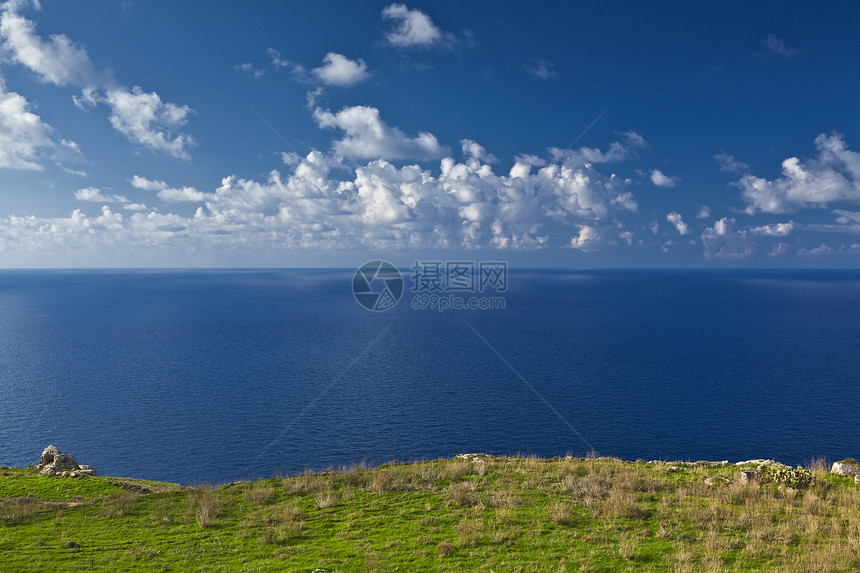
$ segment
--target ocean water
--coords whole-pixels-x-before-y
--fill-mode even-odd
[[[386,312],[365,311],[352,296],[354,270],[0,271],[0,464],[20,466],[36,462],[43,448],[52,443],[105,475],[120,475],[184,483],[223,482],[341,466],[434,458],[466,452],[581,456],[591,450],[628,459],[736,460],[766,457],[797,465],[815,457],[860,457],[860,351],[860,271],[689,270],[581,271],[510,271],[503,309],[439,311],[413,308],[408,272],[403,300]]]

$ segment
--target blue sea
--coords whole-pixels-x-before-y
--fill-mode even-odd
[[[366,311],[353,295],[355,269],[339,270],[0,271],[0,464],[22,466],[36,462],[43,448],[52,443],[105,475],[120,475],[189,484],[216,483],[348,466],[435,458],[467,452],[582,456],[591,451],[627,459],[730,460],[771,457],[794,466],[821,455],[831,460],[860,456],[860,351],[860,271],[776,270],[509,271],[503,308],[443,311],[421,306],[407,270],[401,301],[385,312]]]

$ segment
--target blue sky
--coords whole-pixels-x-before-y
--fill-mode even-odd
[[[849,3],[691,3],[333,2],[212,2],[205,9],[185,2],[9,0],[0,7],[0,267],[352,266],[380,257],[406,267],[416,259],[509,260],[513,265],[550,267],[859,266],[860,254],[860,116],[857,112],[859,38],[854,30],[860,10]]]

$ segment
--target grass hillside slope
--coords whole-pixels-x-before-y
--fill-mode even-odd
[[[0,469],[0,571],[84,570],[89,571],[452,571],[724,571],[849,572],[860,568],[860,487],[852,478],[829,474],[820,462],[807,473],[782,467],[715,463],[649,463],[604,459],[464,456],[458,458],[348,469],[201,488],[119,478],[38,476],[35,469]]]

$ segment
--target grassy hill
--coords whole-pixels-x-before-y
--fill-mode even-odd
[[[860,568],[860,487],[850,478],[828,474],[820,461],[809,474],[760,470],[760,481],[739,482],[742,467],[707,462],[685,463],[628,462],[609,458],[548,460],[531,457],[473,456],[318,473],[209,487],[192,488],[148,481],[106,477],[49,477],[36,475],[36,469],[0,469],[0,571],[42,571],[50,569],[98,571],[512,571],[747,571],[846,572]],[[804,474],[813,477],[813,484],[804,484]]]

